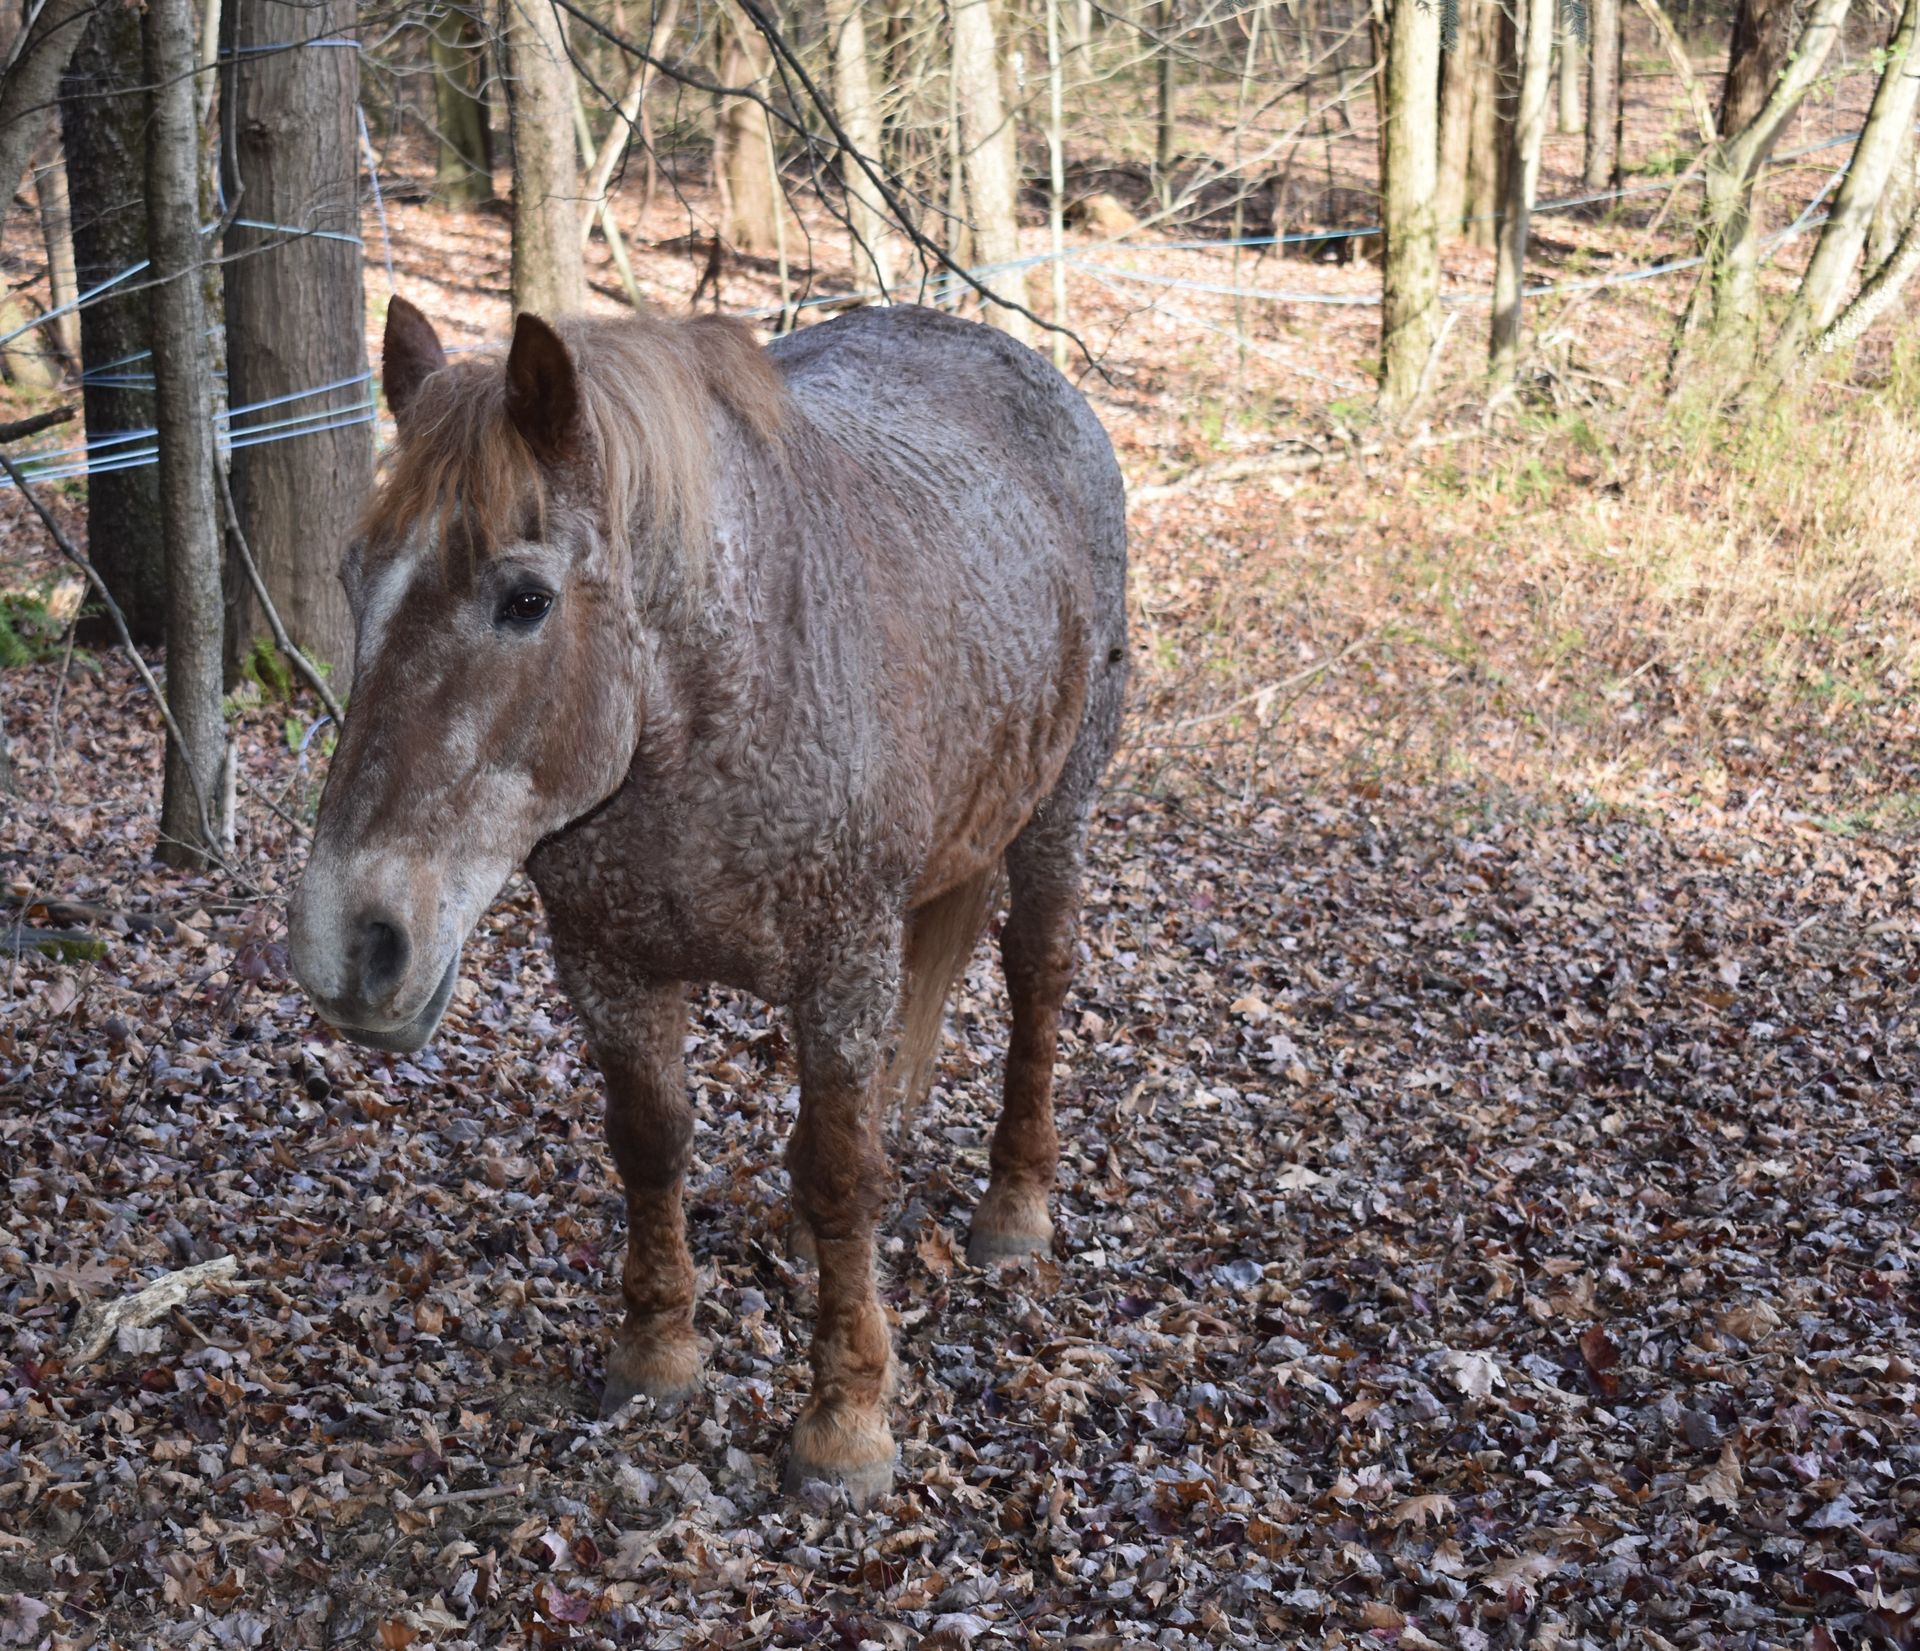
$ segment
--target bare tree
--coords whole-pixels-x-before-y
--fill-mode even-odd
[[[836,108],[852,149],[873,158],[881,154],[878,108],[871,88],[868,47],[860,0],[825,0]],[[862,285],[870,276],[884,294],[890,285],[886,252],[882,239],[885,217],[854,154],[843,152],[840,158],[840,178],[845,190],[854,269]]]
[[[716,113],[716,166],[722,194],[722,238],[740,251],[760,257],[777,253],[781,242],[783,202],[775,167],[776,152],[768,113],[756,96],[722,97]],[[731,6],[723,9],[719,82],[728,87],[765,87],[770,75],[771,53],[763,36]]]
[[[975,262],[988,266],[1001,266],[1018,259],[1017,206],[1017,160],[1014,128],[1003,103],[993,17],[988,0],[949,0],[952,31],[952,69],[959,139],[963,154]],[[996,268],[985,279],[989,287],[1024,307],[1028,299],[1024,270]],[[983,318],[1025,342],[1031,333],[1025,316],[1000,304],[986,304]]]
[[[513,154],[514,226],[512,244],[512,299],[515,310],[553,316],[579,311],[585,295],[578,215],[579,183],[572,115],[571,67],[559,14],[551,0],[501,0],[500,44],[506,73]]]
[[[1620,0],[1589,0],[1589,29],[1587,115],[1583,161],[1583,182],[1589,192],[1608,188],[1617,167],[1617,105],[1619,101],[1622,24]]]
[[[468,208],[493,198],[493,146],[489,111],[483,95],[485,52],[478,21],[463,3],[439,7],[429,18],[426,25],[433,69],[437,155],[435,200],[451,208]]]
[[[1752,208],[1755,181],[1789,119],[1817,80],[1844,23],[1851,0],[1813,0],[1794,48],[1761,107],[1743,126],[1728,129],[1708,153],[1705,170],[1706,222],[1704,230],[1709,279],[1702,290],[1711,313],[1711,335],[1722,346],[1751,330],[1757,314],[1758,238]]]
[[[1804,352],[1809,335],[1820,333],[1837,314],[1868,235],[1875,209],[1910,141],[1920,97],[1920,60],[1915,54],[1916,32],[1920,27],[1920,0],[1904,0],[1865,124],[1800,287],[1784,321],[1773,354],[1772,371],[1784,376]]]
[[[1438,222],[1435,209],[1438,162],[1440,17],[1433,0],[1390,0],[1385,70],[1385,119],[1382,148],[1385,249],[1382,324],[1383,369],[1381,401],[1382,411],[1392,415],[1407,410],[1417,398],[1439,327]]]
[[[214,484],[211,376],[202,288],[199,137],[194,94],[194,21],[190,0],[148,0],[144,22],[146,80],[150,88],[146,182],[153,281],[148,293],[158,412],[159,480],[166,542],[167,704],[180,737],[167,740],[159,854],[170,864],[193,867],[219,854],[226,836],[228,761],[222,706],[222,607],[219,520]]]
[[[139,450],[127,433],[151,429],[156,422],[148,354],[149,306],[136,278],[127,278],[148,256],[147,217],[142,195],[147,163],[147,92],[140,15],[129,6],[103,5],[94,10],[60,87],[60,117],[71,199],[82,205],[71,219],[77,285],[98,295],[80,312],[82,387],[86,434],[104,462]],[[124,615],[133,641],[157,646],[165,636],[167,590],[158,480],[153,467],[115,464],[89,476],[87,492],[88,551],[93,563]],[[95,641],[111,635],[104,626],[86,626]]]
[[[81,353],[80,316],[72,306],[78,295],[70,203],[65,164],[56,142],[42,151],[46,163],[37,169],[35,180],[36,199],[46,253],[49,296],[55,314],[50,327],[68,364],[78,368]]]
[[[1557,131],[1562,134],[1580,134],[1583,130],[1581,99],[1582,68],[1585,56],[1580,24],[1569,7],[1563,7],[1559,27],[1559,40],[1556,47]]]
[[[1734,134],[1751,124],[1760,113],[1785,64],[1795,38],[1796,0],[1737,0],[1718,120],[1719,131]]]
[[[1436,214],[1442,235],[1461,230],[1474,245],[1490,247],[1494,244],[1499,198],[1499,161],[1498,68],[1501,8],[1497,0],[1459,0],[1455,42],[1445,54],[1442,82]]]
[[[71,58],[89,27],[95,0],[48,0],[37,9],[27,8],[30,20],[16,41],[0,78],[0,200],[10,200],[46,126],[47,114]]]
[[[1920,265],[1920,211],[1914,203],[1920,203],[1920,177],[1910,178],[1906,194],[1910,205],[1898,241],[1886,260],[1878,267],[1846,309],[1820,335],[1812,346],[1815,353],[1824,354],[1850,348],[1891,308]]]
[[[250,0],[230,7],[230,53],[226,72],[229,190],[243,208],[226,235],[225,302],[230,403],[266,410],[234,419],[233,488],[242,532],[256,555],[268,591],[290,636],[303,652],[346,673],[351,665],[352,621],[337,575],[338,561],[372,478],[371,428],[327,415],[367,400],[362,251],[359,241],[357,129],[358,66],[353,53],[324,45],[286,46],[288,40],[344,38],[354,26],[355,0]],[[265,619],[242,581],[236,581],[229,644],[235,661],[264,630]],[[309,420],[297,438],[249,445],[248,429],[293,418]]]
[[[1535,199],[1548,111],[1552,37],[1557,0],[1525,0],[1523,30],[1517,17],[1508,24],[1514,38],[1509,60],[1518,67],[1519,97],[1506,137],[1505,184],[1498,238],[1490,340],[1491,359],[1496,375],[1510,377],[1517,366],[1522,327],[1522,294],[1531,213]]]

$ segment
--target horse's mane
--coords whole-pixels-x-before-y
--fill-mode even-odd
[[[715,316],[673,320],[643,315],[618,319],[572,318],[554,324],[575,366],[583,439],[603,493],[606,525],[615,546],[654,560],[672,557],[674,584],[698,584],[704,564],[710,480],[716,465],[710,414],[717,403],[762,441],[777,436],[785,414],[785,390],[777,369],[743,324]],[[539,460],[507,416],[504,355],[491,352],[451,362],[422,384],[362,527],[369,544],[396,543],[424,518],[432,518],[444,548],[457,524],[471,554],[489,558],[510,541],[537,533],[546,516],[549,484]]]

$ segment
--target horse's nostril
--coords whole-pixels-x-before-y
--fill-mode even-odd
[[[405,934],[393,924],[383,919],[375,918],[367,921],[362,930],[360,954],[360,985],[362,999],[371,1003],[385,997],[401,981],[411,952]]]

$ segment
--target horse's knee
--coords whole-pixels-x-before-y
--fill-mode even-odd
[[[803,1116],[791,1139],[787,1156],[794,1202],[817,1241],[857,1236],[877,1223],[886,1198],[892,1172],[868,1116],[830,1119],[808,1118],[803,1100]]]

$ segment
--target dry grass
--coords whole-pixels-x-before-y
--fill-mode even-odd
[[[1906,412],[1916,393],[1907,351],[1898,351],[1884,382],[1872,387],[1816,385],[1797,397],[1746,410],[1704,392],[1669,406],[1646,394],[1610,411],[1537,412],[1482,440],[1364,468],[1346,465],[1145,511],[1136,591],[1150,654],[1139,773],[1150,778],[1197,767],[1243,792],[1307,770],[1620,805],[1725,804],[1757,763],[1770,783],[1845,799],[1850,818],[1876,816],[1911,787],[1907,757],[1920,661],[1920,512],[1920,437]]]

